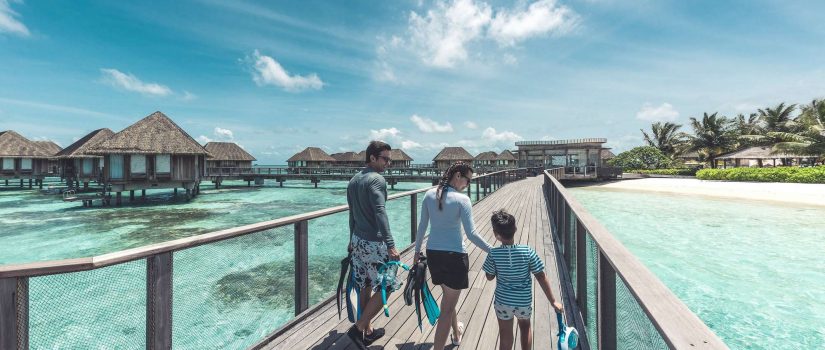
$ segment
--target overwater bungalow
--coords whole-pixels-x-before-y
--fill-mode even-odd
[[[288,166],[292,168],[318,168],[334,166],[336,160],[321,149],[317,147],[307,147],[307,148],[289,158],[287,161]]]
[[[454,163],[460,161],[468,164],[472,164],[474,160],[474,157],[462,147],[445,147],[434,157],[433,162],[435,167],[441,170],[444,170]]]
[[[815,164],[820,157],[812,155],[799,155],[774,152],[771,146],[754,146],[720,155],[716,157],[716,161],[721,163],[722,168],[735,167],[759,167],[768,166],[772,167],[779,166],[787,166],[808,164],[811,165]]]
[[[604,146],[608,139],[602,138],[588,138],[582,139],[543,141],[520,141],[515,143],[518,148],[518,160],[520,166],[564,167],[566,179],[591,179],[611,177],[616,177],[615,170],[607,168],[607,164],[603,162],[602,152],[610,149]]]
[[[510,150],[505,150],[496,156],[496,165],[500,167],[515,167],[517,162],[516,158]]]
[[[91,147],[87,152],[91,154],[103,156],[103,181],[106,187],[110,187],[110,191],[117,193],[118,204],[121,192],[129,190],[132,199],[136,190],[167,188],[184,188],[189,196],[197,193],[197,188],[205,173],[205,160],[209,152],[168,117],[158,111]]]
[[[390,152],[390,157],[391,161],[390,168],[408,168],[411,166],[413,159],[405,152],[401,149],[392,149]],[[362,157],[362,159],[366,159]]]
[[[258,160],[234,142],[208,142],[204,147],[210,155],[206,160],[207,175],[226,175],[246,173],[251,173],[252,166],[252,162]]]
[[[48,162],[50,155],[40,146],[17,133],[11,130],[0,132],[0,179],[4,180],[6,187],[11,179],[19,179],[21,188],[25,185],[24,181],[28,179],[28,187],[32,188],[33,182],[42,187],[42,179],[48,174]]]
[[[43,141],[32,141],[36,144],[42,148],[50,157],[48,161],[47,170],[48,175],[53,176],[59,175],[59,167],[58,160],[56,156],[63,148],[58,145],[54,142],[49,140]]]
[[[702,163],[702,158],[698,152],[694,151],[693,152],[689,152],[681,154],[675,157],[675,158],[683,163],[687,166],[700,166]]]
[[[335,159],[334,167],[363,167],[365,162],[364,155],[359,153],[353,152],[347,152],[335,153],[330,156]]]
[[[113,131],[107,128],[101,128],[93,131],[83,137],[59,152],[57,154],[61,176],[69,187],[79,187],[81,182],[86,189],[92,181],[102,182],[102,156],[89,154],[86,152],[96,144],[114,135]]]
[[[474,158],[473,163],[473,167],[478,168],[488,168],[496,166],[497,157],[497,153],[492,151],[488,151],[480,153]]]

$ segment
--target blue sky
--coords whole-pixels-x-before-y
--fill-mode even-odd
[[[606,137],[616,152],[642,144],[640,129],[659,119],[683,123],[708,111],[733,116],[782,102],[806,103],[825,96],[825,22],[820,19],[825,7],[822,1],[630,1],[608,0],[528,1],[240,1],[32,1],[0,0],[0,130],[13,129],[32,139],[52,139],[65,147],[95,128],[107,127],[117,131],[159,109],[199,140],[237,141],[264,164],[277,164],[307,146],[322,146],[328,153],[362,149],[370,139],[380,138],[406,150],[419,163],[428,162],[444,145],[463,146],[472,152],[513,148],[516,140],[531,140]]]

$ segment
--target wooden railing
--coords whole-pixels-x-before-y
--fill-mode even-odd
[[[630,327],[632,324],[617,324],[617,278],[624,284],[667,346],[672,349],[727,349],[726,345],[677,297],[574,198],[558,180],[563,174],[562,167],[544,171],[546,199],[563,255],[563,262],[569,275],[575,265],[575,274],[568,277],[576,286],[575,302],[583,321],[595,317],[598,326],[597,339],[588,339],[590,344],[598,343],[598,350],[613,350],[619,348],[628,348],[627,344],[618,344],[617,327]],[[589,239],[595,243],[597,252],[596,276],[587,276],[587,263],[590,252],[585,242]],[[590,314],[587,302],[589,293],[596,293],[596,315]],[[592,277],[597,277],[597,290],[588,290],[587,280]]]
[[[172,301],[173,297],[172,278],[174,270],[173,254],[179,251],[272,229],[292,225],[294,230],[295,271],[294,276],[295,287],[294,294],[295,314],[298,319],[309,315],[309,264],[308,253],[309,221],[349,210],[347,206],[343,205],[287,217],[136,248],[90,257],[0,266],[0,350],[29,349],[29,279],[34,277],[88,271],[144,259],[147,267],[146,282],[146,349],[170,349],[172,345]],[[507,183],[524,178],[527,174],[527,169],[514,169],[476,176],[467,188],[467,194],[472,197],[475,188],[475,199],[480,200]],[[388,196],[388,201],[408,197],[410,202],[411,244],[415,241],[417,226],[417,196],[430,188],[425,188]],[[268,336],[273,337],[283,331],[283,327]],[[98,348],[93,344],[89,344],[88,348]],[[109,310],[113,313],[118,310]]]

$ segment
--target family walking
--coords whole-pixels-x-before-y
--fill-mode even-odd
[[[530,320],[532,309],[531,275],[535,277],[556,312],[561,312],[563,306],[555,301],[541,260],[530,246],[515,244],[514,237],[517,227],[515,218],[503,209],[492,214],[491,223],[496,238],[501,244],[493,248],[474,228],[471,199],[464,193],[474,175],[472,166],[458,161],[446,170],[436,187],[427,191],[423,200],[415,245],[415,260],[425,262],[432,278],[432,284],[440,286],[442,291],[439,315],[435,324],[434,349],[443,350],[449,341],[452,346],[459,346],[465,331],[464,323],[457,318],[456,309],[462,290],[471,287],[468,276],[470,264],[464,240],[465,236],[487,254],[482,268],[488,280],[496,280],[494,307],[499,324],[501,349],[512,349],[513,340],[513,318],[518,319],[522,349],[531,349],[532,335]],[[394,290],[394,273],[399,266],[409,268],[397,262],[400,256],[391,232],[386,210],[387,190],[386,182],[381,174],[391,163],[390,154],[391,146],[381,141],[371,141],[366,150],[365,168],[351,179],[347,189],[350,233],[349,256],[346,260],[350,274],[348,283],[357,291],[357,311],[347,310],[355,324],[347,331],[347,335],[359,350],[365,348],[385,335],[385,329],[372,327],[371,321],[386,305],[386,295]],[[423,239],[429,229],[426,250],[422,251]],[[339,280],[339,298],[342,284]]]

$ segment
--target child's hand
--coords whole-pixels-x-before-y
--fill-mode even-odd
[[[554,301],[552,304],[553,307],[556,312],[557,313],[561,313],[563,310],[563,306],[561,303]]]

